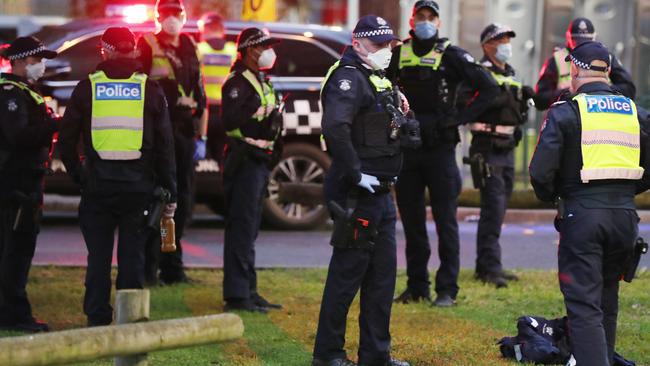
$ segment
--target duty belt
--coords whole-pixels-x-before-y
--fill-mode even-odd
[[[494,134],[510,136],[514,135],[517,126],[512,126],[496,125],[488,123],[480,122],[475,122],[470,125],[470,130],[473,132],[480,132]]]

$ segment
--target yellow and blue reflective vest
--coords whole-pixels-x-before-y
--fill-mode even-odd
[[[91,130],[92,145],[102,160],[135,160],[140,158],[143,139],[144,109],[145,101],[145,87],[147,75],[140,73],[134,73],[129,79],[109,79],[102,70],[90,75],[92,95]]]
[[[222,100],[222,87],[229,75],[231,66],[237,56],[237,50],[236,45],[232,42],[227,42],[222,50],[214,50],[207,42],[203,41],[198,44],[198,48],[202,67],[202,72],[204,79],[206,95],[208,99],[208,103],[212,105],[220,105]]]
[[[572,98],[578,103],[581,122],[581,149],[583,161],[583,166],[580,173],[582,182],[586,183],[592,180],[613,179],[638,180],[643,176],[644,169],[640,165],[640,127],[635,103],[630,99],[621,95],[596,95],[580,94]]]

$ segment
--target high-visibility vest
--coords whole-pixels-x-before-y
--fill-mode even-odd
[[[568,48],[562,48],[554,52],[553,56],[556,64],[558,77],[556,90],[557,89],[559,90],[571,88],[571,77],[570,73],[571,61],[565,61],[565,59],[569,54]]]
[[[235,43],[231,42],[227,42],[222,50],[214,50],[207,42],[203,41],[198,44],[198,48],[201,58],[200,58],[204,80],[206,96],[210,105],[220,105],[222,98],[222,86],[229,75],[231,66],[237,56],[237,48]]]
[[[152,50],[152,62],[149,77],[152,80],[159,80],[163,79],[176,80],[174,69],[168,57],[163,50],[154,34],[152,33],[145,33],[143,37]],[[193,97],[193,89],[188,95],[179,82],[178,87],[179,95],[183,97]],[[190,40],[192,40],[190,36]]]
[[[257,112],[251,117],[258,122],[264,121],[269,115],[272,110],[277,104],[277,98],[272,86],[269,82],[260,82],[253,72],[248,69],[241,73],[241,74],[253,87],[259,96],[261,101],[261,105]],[[227,136],[235,138],[242,139],[245,137],[239,128],[226,132]],[[237,72],[233,72],[227,77],[229,79],[235,76]]]
[[[642,178],[644,170],[640,165],[640,128],[635,103],[630,99],[621,95],[596,95],[580,94],[572,98],[578,103],[581,122],[581,146],[583,165],[580,173],[582,182],[586,183],[592,180],[615,179],[637,180]]]
[[[381,77],[375,74],[373,74],[368,78],[378,94],[386,90],[392,89],[392,84],[389,79],[385,77]],[[336,69],[342,66],[340,60],[332,65],[329,69],[321,85],[321,96],[327,82]]]
[[[442,58],[445,50],[452,43],[449,41],[445,41],[441,47],[433,47],[430,52],[423,56],[418,56],[414,53],[411,42],[407,42],[402,45],[401,46],[399,62],[399,69],[406,67],[414,67],[418,66],[425,67],[430,67],[434,70],[436,70],[440,67]]]
[[[36,103],[38,105],[45,103],[45,102],[42,96],[38,93],[34,91],[26,84],[22,82],[18,82],[6,79],[0,78],[0,85],[7,84],[9,84],[15,86],[24,91],[27,92]]]
[[[90,75],[92,95],[91,128],[92,145],[102,160],[135,160],[140,158],[143,139],[144,112],[145,98],[145,86],[147,75],[140,73],[134,73],[129,79],[109,79],[102,70]]]

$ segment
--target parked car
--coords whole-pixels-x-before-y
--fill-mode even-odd
[[[317,227],[326,221],[328,213],[322,198],[322,185],[325,173],[330,163],[330,158],[320,147],[321,104],[319,99],[320,85],[328,69],[337,59],[350,40],[349,33],[330,27],[275,23],[226,22],[227,38],[234,42],[238,33],[246,27],[255,26],[268,29],[273,36],[283,40],[275,48],[279,59],[271,73],[271,80],[277,90],[287,97],[284,111],[285,147],[282,159],[276,168],[271,171],[268,199],[264,202],[264,219],[277,227],[289,229],[305,229]],[[34,35],[42,40],[48,48],[59,51],[57,59],[48,60],[46,73],[39,85],[50,106],[62,114],[76,84],[88,75],[101,60],[98,50],[99,40],[105,29],[111,26],[127,26],[137,35],[156,30],[154,22],[131,24],[114,19],[80,20],[54,27],[46,27]],[[196,189],[195,202],[207,204],[217,212],[222,212],[223,193],[218,163],[213,160],[208,159],[197,162],[196,170]],[[64,165],[55,157],[51,166],[54,173],[46,178],[46,192],[62,194],[77,194],[76,187],[66,175]],[[198,38],[198,29],[195,21],[189,21],[183,31]]]

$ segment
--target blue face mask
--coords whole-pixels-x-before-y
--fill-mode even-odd
[[[438,30],[436,26],[433,22],[426,21],[423,21],[415,23],[415,27],[414,31],[416,38],[423,40],[432,38],[436,35]]]

